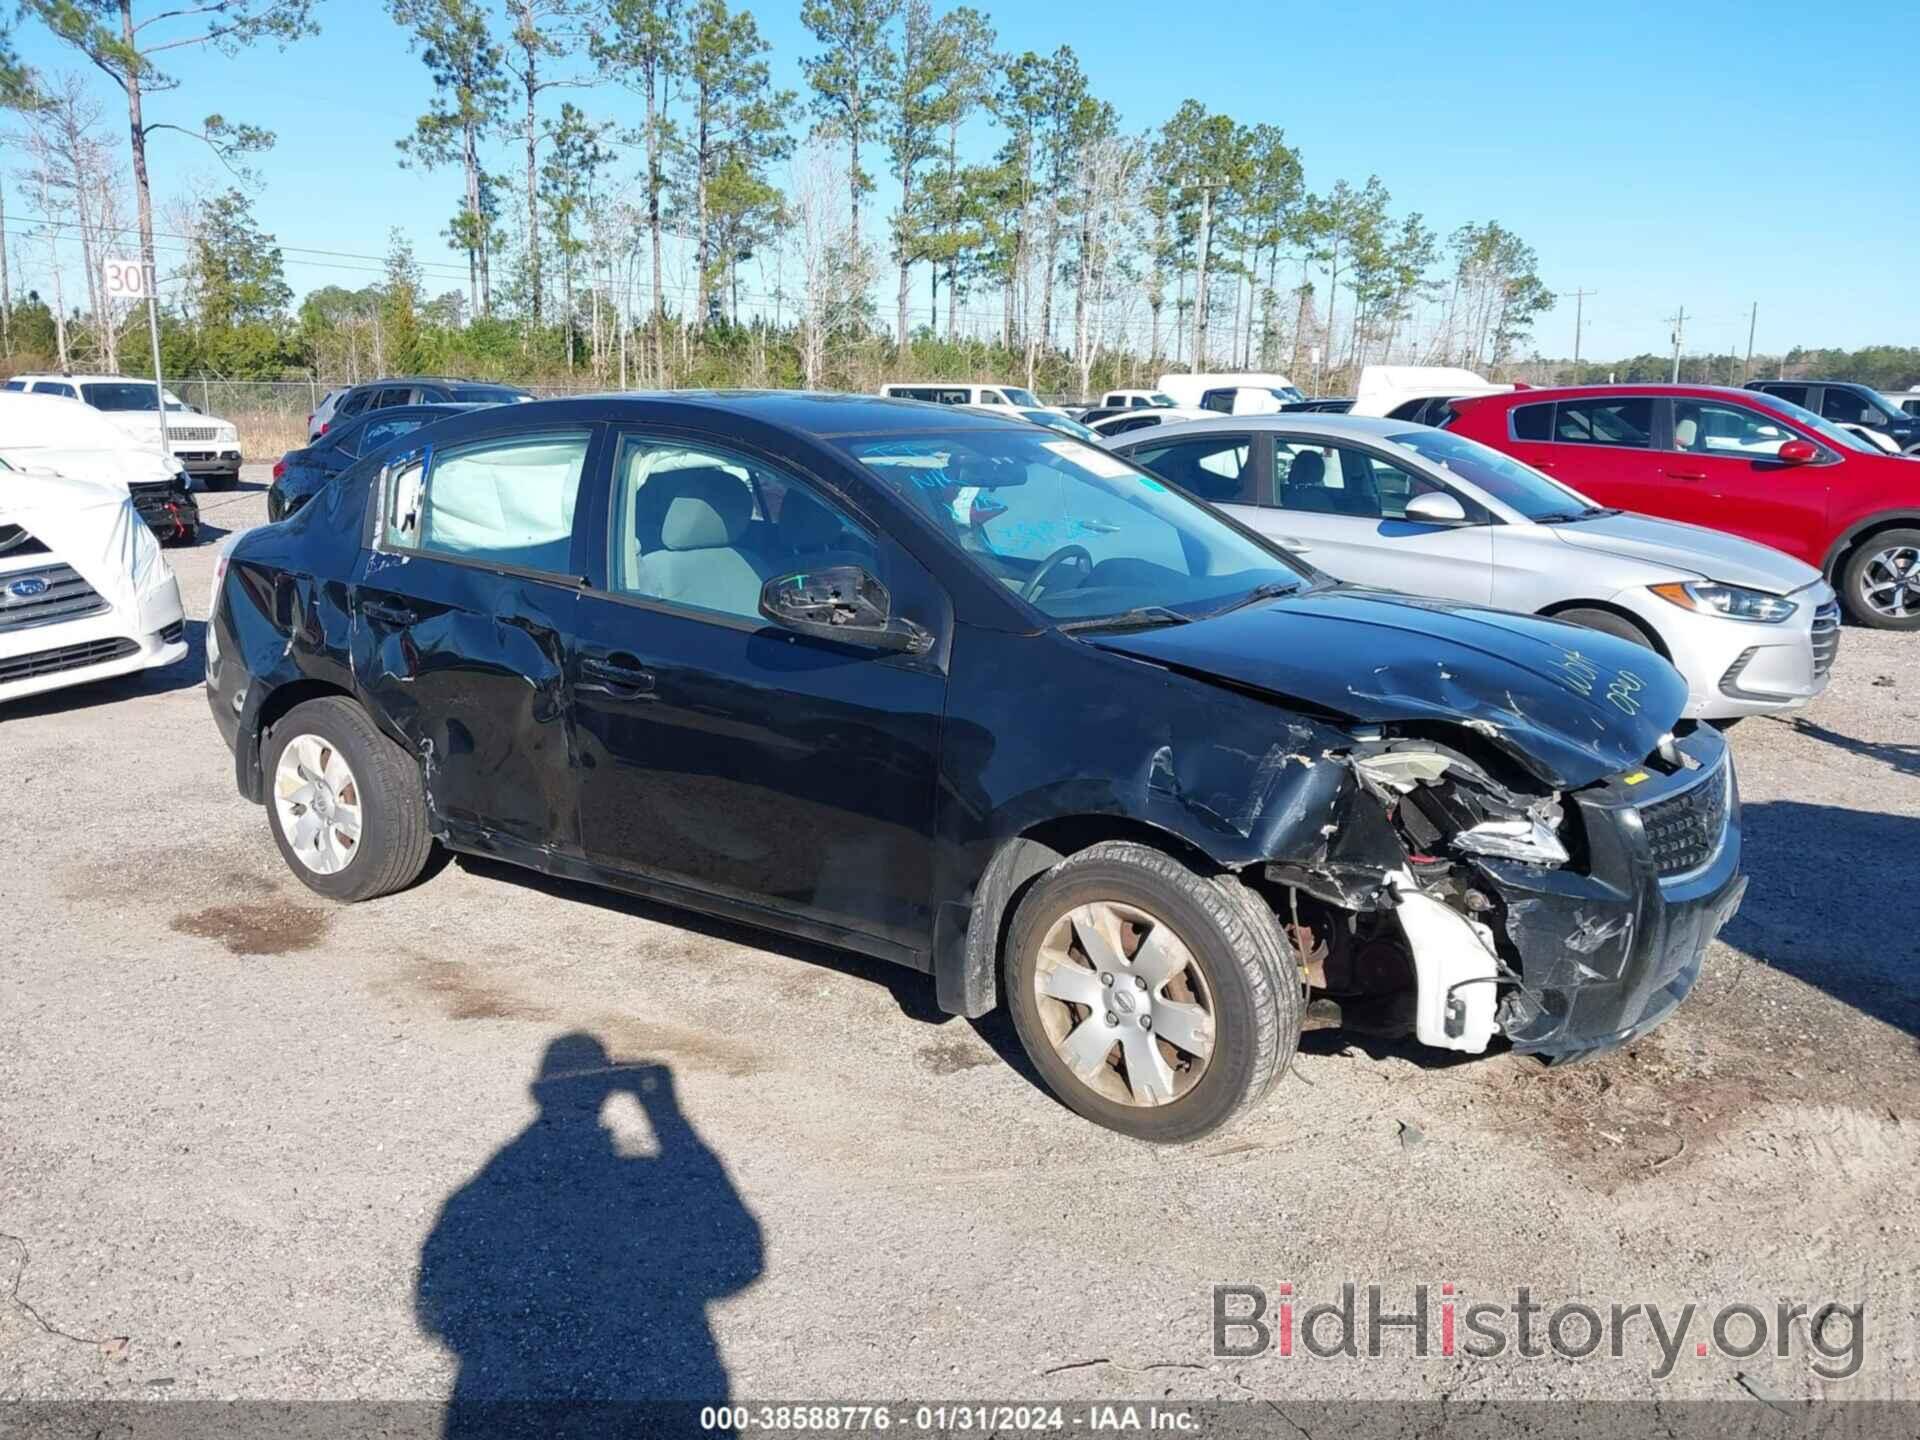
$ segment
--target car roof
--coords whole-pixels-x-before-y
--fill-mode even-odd
[[[868,395],[798,391],[678,391],[612,392],[538,400],[510,407],[478,406],[466,419],[478,424],[506,415],[516,429],[553,417],[586,421],[630,419],[638,424],[677,420],[705,429],[726,417],[746,420],[811,440],[875,435],[1034,429],[1033,421],[950,405],[936,406],[913,400]]]
[[[1500,408],[1567,399],[1648,396],[1741,400],[1752,403],[1757,395],[1764,397],[1766,392],[1741,387],[1661,382],[1636,383],[1622,382],[1608,385],[1533,387],[1489,395],[1467,395],[1456,398],[1452,403],[1459,409],[1487,407]]]
[[[508,381],[486,380],[434,375],[402,375],[382,377],[363,382],[359,382],[346,389],[356,389],[404,384],[427,384],[473,386],[482,386],[520,391],[525,394],[525,387]]]
[[[1256,431],[1283,431],[1332,439],[1357,438],[1384,440],[1422,428],[1411,421],[1308,412],[1268,412],[1181,422],[1175,427],[1155,427],[1159,429],[1176,429],[1180,436]],[[1116,445],[1133,444],[1134,437],[1130,434],[1116,438]],[[1144,430],[1139,438],[1144,442],[1152,437]]]

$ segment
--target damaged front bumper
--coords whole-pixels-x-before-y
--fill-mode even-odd
[[[1582,864],[1556,869],[1482,857],[1473,864],[1497,899],[1497,918],[1518,961],[1516,982],[1503,988],[1497,1024],[1516,1050],[1564,1060],[1626,1043],[1657,1025],[1685,998],[1699,977],[1706,949],[1744,897],[1738,788],[1728,747],[1716,730],[1704,727],[1677,744],[1684,765],[1672,775],[1637,769],[1570,794],[1584,842]]]

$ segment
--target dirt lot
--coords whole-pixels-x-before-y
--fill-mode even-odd
[[[195,622],[196,655],[175,670],[0,710],[0,1397],[438,1398],[461,1393],[658,1394],[730,1384],[735,1397],[1430,1396],[1919,1397],[1920,1157],[1920,640],[1848,630],[1833,691],[1804,716],[1736,728],[1753,886],[1688,1005],[1632,1051],[1552,1073],[1502,1054],[1461,1063],[1312,1033],[1295,1070],[1249,1123],[1192,1150],[1158,1151],[1094,1129],[1052,1102],[1016,1063],[1010,1027],[942,1018],[921,976],[480,863],[453,862],[409,893],[354,909],[330,909],[286,872],[204,709],[197,648],[212,562],[211,544],[173,554]],[[1212,1285],[1291,1283],[1301,1305],[1335,1299],[1348,1280],[1406,1311],[1417,1282],[1479,1300],[1700,1307],[1668,1377],[1644,1328],[1586,1359],[1416,1355],[1397,1331],[1384,1358],[1210,1357]],[[1786,1355],[1695,1354],[1719,1306],[1865,1302],[1863,1362],[1852,1379],[1823,1380],[1798,1319]],[[209,522],[233,530],[261,520],[259,487],[206,498]]]

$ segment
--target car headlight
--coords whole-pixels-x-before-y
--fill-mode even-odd
[[[1524,817],[1486,821],[1455,834],[1451,842],[1456,849],[1487,856],[1512,859],[1550,867],[1565,864],[1571,857],[1558,835],[1551,815],[1530,814]]]
[[[1793,615],[1799,607],[1795,602],[1764,591],[1709,581],[1688,581],[1650,586],[1653,593],[1670,602],[1695,612],[1757,623],[1779,623]]]

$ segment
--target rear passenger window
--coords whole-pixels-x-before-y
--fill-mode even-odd
[[[58,396],[69,398],[78,398],[74,387],[67,384],[51,382],[38,382],[34,388],[34,393]]]
[[[1767,385],[1759,388],[1761,392],[1803,407],[1807,405],[1809,397],[1809,387],[1802,385]]]
[[[1251,462],[1252,438],[1245,435],[1213,435],[1146,443],[1129,456],[1136,464],[1211,503],[1256,504],[1259,499],[1256,471]]]
[[[1835,386],[1828,386],[1824,392],[1820,412],[1824,418],[1838,422],[1871,425],[1882,423],[1885,417],[1877,407],[1871,405],[1855,392]]]
[[[1554,406],[1550,403],[1517,407],[1511,413],[1512,435],[1515,440],[1533,442],[1547,442],[1552,436]]]
[[[374,409],[405,405],[410,401],[411,387],[390,387],[381,390],[373,404]]]
[[[1648,448],[1651,442],[1653,401],[1645,398],[1560,402],[1556,408],[1553,438],[1560,442]]]
[[[1200,401],[1200,408],[1221,413],[1232,413],[1235,394],[1235,389],[1215,389],[1204,392]]]
[[[457,559],[563,574],[568,573],[575,506],[590,436],[582,431],[478,442],[433,454],[428,471],[415,462],[389,481],[385,548],[440,554]]]

